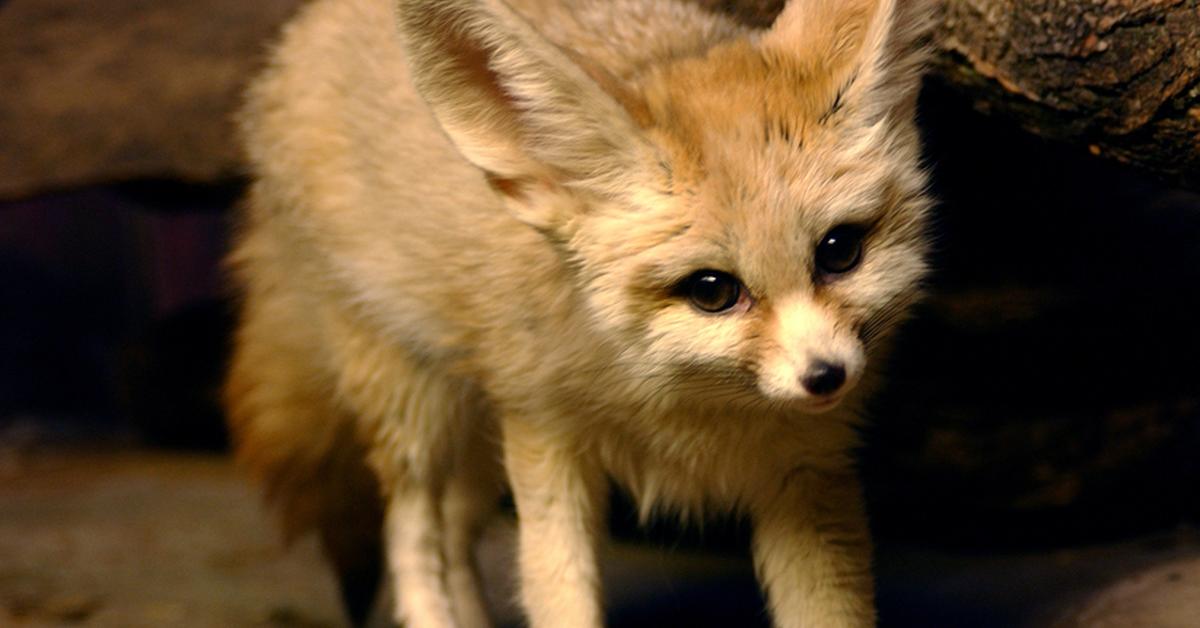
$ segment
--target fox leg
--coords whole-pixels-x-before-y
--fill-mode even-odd
[[[380,476],[387,505],[384,526],[385,552],[394,587],[395,618],[408,628],[455,628],[459,626],[446,585],[446,528],[442,506],[454,467],[454,441],[464,436],[467,416],[465,400],[469,395],[465,384],[431,370],[414,366],[406,371],[400,363],[391,363],[389,373],[397,376],[383,420],[376,426],[370,460]]]
[[[427,486],[411,486],[393,492],[388,503],[384,535],[388,565],[392,573],[396,605],[394,616],[402,625],[414,628],[451,628],[457,626],[450,601],[444,585],[444,563],[442,554],[441,521],[438,510],[438,495]]]
[[[516,505],[519,524],[519,565],[522,603],[532,628],[595,628],[602,625],[601,592],[596,552],[606,508],[607,485],[599,468],[553,437],[522,421],[506,421],[503,426],[505,462]]]
[[[494,513],[503,485],[499,477],[495,447],[483,416],[469,416],[479,423],[457,433],[461,440],[447,447],[457,450],[452,470],[438,468],[428,482],[410,482],[393,490],[389,502],[385,534],[389,564],[394,578],[397,619],[414,628],[454,626],[461,628],[488,628],[491,624],[480,589],[473,551],[475,542],[488,518]],[[461,424],[453,418],[448,424]]]
[[[780,628],[822,627],[853,628],[873,626],[875,621],[872,578],[870,566],[871,545],[857,476],[850,472],[838,473],[798,470],[788,475],[779,493],[758,496],[751,507],[754,526],[753,553],[759,579],[766,591],[774,625]]]
[[[474,553],[475,545],[483,528],[494,512],[503,487],[500,464],[494,434],[481,426],[480,430],[471,428],[469,439],[460,450],[454,472],[447,485],[442,503],[442,512],[445,524],[446,584],[460,628],[489,628],[491,624],[480,588]]]
[[[332,348],[337,351],[339,398],[357,414],[365,441],[369,443],[368,462],[379,478],[385,509],[383,532],[386,562],[392,577],[395,618],[408,628],[458,628],[447,586],[442,502],[455,466],[456,443],[468,434],[477,395],[469,383],[446,373],[437,363],[413,358],[406,350],[380,337],[359,321],[340,312],[331,317]]]

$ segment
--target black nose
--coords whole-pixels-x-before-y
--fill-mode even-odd
[[[808,370],[802,377],[801,381],[805,389],[813,395],[822,396],[835,392],[844,384],[846,377],[844,366],[819,360],[815,360],[810,366]]]

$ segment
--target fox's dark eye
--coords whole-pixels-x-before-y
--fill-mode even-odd
[[[860,263],[862,256],[862,241],[866,231],[863,227],[856,225],[843,224],[833,228],[822,238],[816,249],[815,256],[816,268],[821,274],[834,275],[845,273],[853,269]]]
[[[728,273],[712,270],[702,270],[694,273],[686,279],[683,285],[684,292],[692,304],[699,309],[706,312],[715,313],[728,310],[738,303],[744,289],[738,279]]]

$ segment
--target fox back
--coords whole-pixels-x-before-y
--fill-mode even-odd
[[[396,617],[415,626],[487,626],[469,547],[507,484],[518,507],[522,599],[533,626],[598,626],[601,616],[594,550],[609,477],[632,495],[644,515],[662,511],[693,519],[713,510],[746,514],[755,525],[755,559],[777,625],[863,625],[873,618],[866,533],[851,459],[859,406],[891,333],[918,296],[925,269],[927,199],[914,118],[927,6],[888,0],[792,0],[770,28],[758,32],[679,0],[316,0],[288,27],[269,67],[251,88],[241,122],[254,181],[230,263],[245,299],[226,396],[239,457],[264,482],[294,534],[315,527],[340,575],[351,616],[361,621],[378,579],[376,560],[384,556],[395,581]]]

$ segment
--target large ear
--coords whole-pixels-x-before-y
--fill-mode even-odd
[[[622,176],[647,147],[629,111],[568,56],[500,0],[400,0],[399,22],[407,46],[413,81],[447,135],[466,158],[501,183],[496,189],[513,194],[528,182],[550,180],[567,185],[582,185],[601,193],[617,193],[624,186]]]
[[[922,67],[927,55],[927,37],[932,24],[934,5],[928,0],[790,0],[769,30],[761,36],[760,45],[764,52],[786,59],[797,67],[802,76],[821,77],[829,81],[829,116],[843,111],[870,124],[900,107],[914,107]]]

